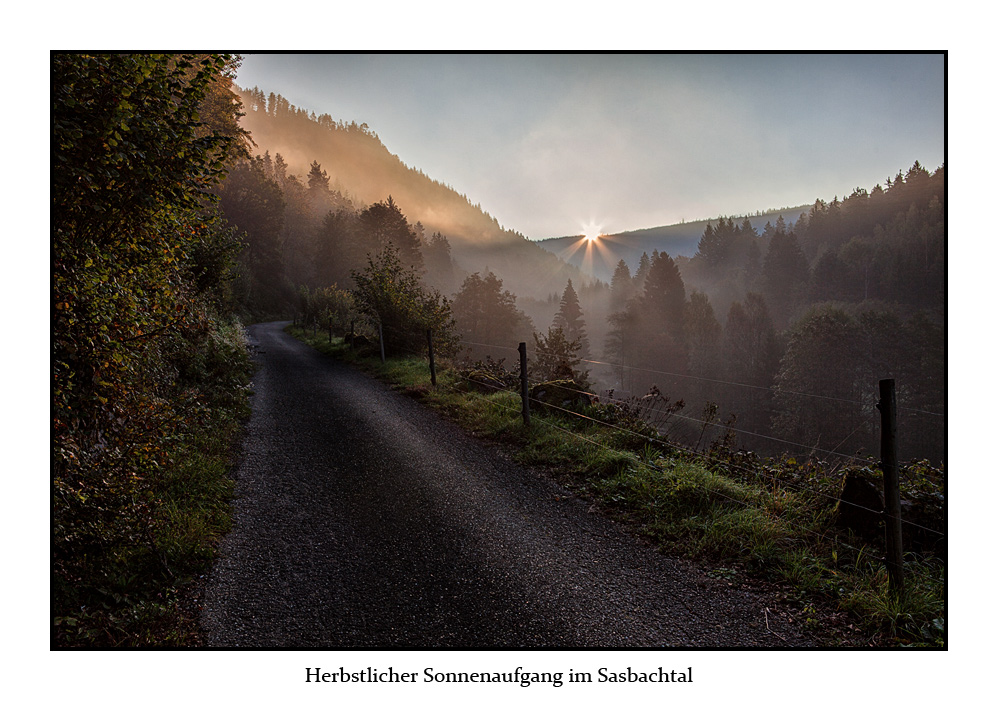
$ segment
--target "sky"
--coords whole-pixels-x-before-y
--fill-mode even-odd
[[[236,79],[240,87],[279,93],[299,107],[348,122],[366,123],[403,162],[478,202],[503,225],[533,239],[597,232],[611,233],[798,205],[848,196],[857,186],[868,190],[918,161],[931,171],[945,162],[945,66],[943,54],[789,54],[568,54],[564,53],[440,54],[271,54],[245,54]]]

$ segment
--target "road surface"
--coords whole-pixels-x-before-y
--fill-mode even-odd
[[[283,323],[267,323],[248,329],[257,360],[252,408],[238,469],[233,531],[225,538],[205,592],[202,620],[209,646],[230,647],[481,649],[807,646],[813,644],[764,593],[739,589],[708,575],[705,567],[665,557],[550,480],[519,465],[422,406],[351,367],[324,356],[282,332]]]

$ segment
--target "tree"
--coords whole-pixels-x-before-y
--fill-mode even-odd
[[[731,305],[725,325],[722,349],[724,360],[724,379],[729,382],[724,395],[725,410],[736,415],[740,425],[752,431],[765,431],[770,427],[774,405],[772,394],[769,389],[779,368],[780,358],[780,345],[763,296],[749,292],[743,302],[736,302]]]
[[[666,253],[656,253],[652,257],[642,296],[642,309],[653,325],[658,326],[662,332],[667,333],[677,340],[683,336],[683,322],[686,299],[684,283],[675,261]]]
[[[426,331],[431,329],[434,339],[434,350],[442,356],[452,354],[456,348],[457,339],[450,303],[437,292],[426,292],[415,269],[405,267],[396,249],[389,247],[369,259],[365,270],[353,272],[355,287],[354,297],[356,309],[367,316],[381,331],[386,353],[393,355],[418,354],[426,348]]]
[[[317,161],[313,160],[307,175],[308,196],[309,206],[312,217],[317,218],[322,217],[327,213],[335,208],[342,196],[338,193],[331,192],[329,186],[330,177]]]
[[[455,286],[454,264],[451,255],[451,247],[448,239],[438,231],[433,233],[422,249],[427,272],[426,279],[428,286],[448,294]]]
[[[616,351],[615,360],[633,369],[627,371],[631,391],[644,391],[653,384],[665,388],[670,396],[681,396],[687,388],[678,377],[687,371],[687,351],[684,345],[685,287],[677,266],[668,254],[660,254],[656,251],[651,255],[643,293],[629,302],[625,311],[610,316],[611,329],[607,344],[608,351]],[[662,375],[662,371],[670,373],[668,381]]]
[[[404,215],[390,195],[386,201],[373,204],[360,213],[360,226],[369,242],[370,250],[381,251],[394,248],[403,264],[416,270],[421,274],[424,268],[424,263],[421,250],[421,244],[415,233],[410,227]]]
[[[308,187],[310,196],[314,199],[322,199],[329,193],[329,177],[326,171],[322,169],[320,164],[314,159],[310,166],[310,170],[307,176]]]
[[[554,318],[553,326],[562,329],[569,341],[579,345],[579,353],[584,357],[588,356],[589,349],[583,314],[578,297],[573,287],[571,279],[569,279],[560,301],[560,307]]]
[[[282,186],[288,176],[287,171],[288,166],[283,157],[280,153],[276,153],[274,159],[274,178],[277,183]]]
[[[856,301],[858,286],[854,284],[854,277],[850,268],[835,249],[829,249],[823,253],[815,263],[812,278],[810,298],[812,302],[833,301],[849,302]]]
[[[872,403],[866,400],[875,393],[877,380],[869,370],[863,331],[860,324],[841,306],[826,304],[811,307],[790,328],[788,344],[775,380],[776,414],[772,424],[776,435],[785,437],[801,445],[845,452],[871,447],[870,426],[876,423],[872,415]]]
[[[707,268],[711,268],[720,264],[723,260],[723,244],[720,236],[717,231],[709,221],[698,244],[698,248],[696,253],[694,259],[703,264]]]
[[[506,351],[513,352],[522,339],[529,338],[533,331],[532,324],[523,312],[516,307],[516,295],[503,289],[502,281],[490,272],[483,277],[478,272],[468,276],[462,284],[461,289],[453,298],[453,312],[457,330],[461,335],[463,341],[471,345],[470,353],[472,357],[483,358],[487,356],[495,357]]]
[[[334,284],[344,287],[352,285],[351,271],[364,267],[368,252],[365,241],[361,235],[358,217],[355,213],[347,210],[328,211],[320,225],[316,239],[316,278],[320,287]]]
[[[778,228],[770,241],[762,269],[764,294],[775,321],[780,328],[784,327],[803,300],[810,277],[808,263],[793,232],[783,234]]]
[[[721,373],[720,343],[722,330],[707,295],[699,292],[692,292],[686,309],[684,333],[688,356],[687,371],[691,377],[687,384],[688,389],[684,399],[689,406],[698,407],[710,402],[714,404],[716,412],[716,403],[720,398],[719,386],[711,380],[719,380]]]
[[[874,280],[877,262],[876,257],[877,251],[872,241],[866,238],[854,237],[839,249],[839,258],[851,268],[852,276],[856,281],[861,289],[861,295],[857,294],[860,299],[864,301],[870,297],[872,285],[876,284]]]
[[[719,354],[722,328],[715,315],[707,295],[699,292],[692,292],[686,312],[685,334],[689,347],[690,354],[688,368],[691,374],[705,378],[718,378]]]
[[[543,381],[560,379],[571,380],[584,388],[588,388],[588,371],[579,373],[577,367],[581,362],[579,355],[581,348],[580,342],[571,340],[562,327],[553,326],[548,329],[547,334],[533,334],[534,341],[537,358],[532,369],[535,375]]]
[[[643,251],[636,271],[633,278],[633,287],[640,293],[644,288],[645,281],[648,275],[651,265],[651,258],[646,251]]]
[[[616,265],[611,281],[610,312],[615,313],[622,311],[634,293],[633,282],[631,278],[630,271],[625,261],[621,258]]]
[[[277,181],[282,191],[284,201],[283,228],[281,255],[284,261],[285,274],[291,289],[304,284],[314,283],[314,253],[316,244],[317,224],[316,216],[308,192],[307,186],[295,175],[290,175]]]
[[[240,283],[240,303],[243,309],[258,313],[279,313],[290,301],[291,291],[286,281],[283,244],[285,202],[283,194],[276,182],[266,177],[262,160],[256,159],[238,161],[231,169],[228,177],[218,190],[220,205],[229,223],[235,227],[247,245],[242,257],[243,274]]]

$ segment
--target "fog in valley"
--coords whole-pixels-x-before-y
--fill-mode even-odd
[[[945,461],[945,167],[917,162],[876,182],[855,183],[851,192],[828,192],[813,202],[613,234],[590,222],[580,233],[536,242],[502,226],[497,218],[448,185],[403,162],[388,150],[371,125],[310,113],[281,96],[255,87],[238,91],[244,113],[240,122],[255,142],[251,157],[237,164],[219,190],[225,215],[246,237],[237,303],[256,317],[300,316],[374,336],[355,314],[323,301],[356,288],[355,274],[379,256],[391,255],[452,310],[453,363],[478,363],[497,376],[516,371],[518,343],[527,342],[534,381],[563,380],[587,402],[618,402],[658,427],[665,442],[697,449],[750,450],[765,455],[790,455],[821,464],[842,465],[878,454],[877,380],[897,379],[902,460]],[[389,353],[422,352],[418,333],[383,328]]]

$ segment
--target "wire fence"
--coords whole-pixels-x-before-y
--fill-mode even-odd
[[[876,415],[876,403],[873,401],[799,391],[776,387],[759,385],[691,374],[671,372],[654,368],[632,366],[613,362],[588,358],[576,358],[573,362],[605,370],[626,370],[652,377],[659,377],[756,392],[770,403],[780,395],[850,406],[871,418]],[[874,465],[878,461],[855,452],[849,453],[839,452],[839,448],[863,430],[863,423],[847,434],[831,449],[819,447],[818,442],[807,444],[755,430],[741,428],[733,424],[706,420],[688,412],[696,409],[696,405],[688,405],[685,411],[669,411],[653,406],[649,405],[642,410],[655,421],[652,417],[677,418],[683,421],[709,426],[725,433],[732,433],[753,438],[768,443],[799,449],[809,456],[817,454],[863,464]],[[898,412],[945,419],[945,413],[921,409],[898,403]],[[515,353],[514,349],[502,345],[462,341],[463,345],[507,353]],[[547,354],[534,348],[534,355],[558,358],[553,354]],[[631,393],[624,393],[632,398],[638,396]]]
[[[886,512],[844,498],[770,472],[765,472],[726,457],[723,452],[710,449],[700,450],[699,440],[695,447],[673,440],[659,430],[650,436],[571,408],[550,403],[534,397],[524,401],[536,407],[542,407],[552,416],[560,415],[625,434],[687,455],[713,467],[721,467],[735,474],[742,474],[748,479],[765,482],[787,491],[800,492],[833,504],[844,504],[877,518],[883,518]],[[801,449],[812,455],[841,458],[845,462],[871,467],[879,464],[877,460],[838,452],[839,445],[864,428],[867,420],[858,425],[833,449],[823,449],[787,439],[738,428],[706,418],[693,416],[654,406],[640,407],[647,424],[655,426],[654,417],[661,417],[666,421],[676,419],[699,425],[702,431],[709,427],[728,433],[748,435],[784,446]],[[857,406],[874,416],[877,408],[861,401],[802,392],[797,392],[647,368],[636,368],[604,361],[581,358],[580,363],[639,371],[651,374],[714,383],[762,392],[794,394],[808,399],[844,403]],[[796,523],[792,526],[817,539],[832,542],[834,546],[851,550],[884,563],[886,558],[874,556],[862,548],[845,543],[834,533],[820,533]],[[553,429],[601,448],[611,450],[616,449],[575,430],[561,426],[545,417],[534,414],[533,419]],[[636,399],[601,398],[596,394],[580,388],[562,385],[561,389],[580,395],[581,405],[594,401],[622,406]],[[904,525],[942,539],[946,539],[946,533],[899,516],[897,520]],[[519,349],[495,344],[462,341],[461,345],[519,355]],[[701,484],[705,491],[716,497],[750,509],[758,507]],[[508,405],[496,401],[487,395],[455,386],[455,390],[463,394],[472,395],[507,410]],[[403,344],[399,349],[413,356],[427,355],[427,346]],[[662,468],[636,453],[634,459],[653,470]],[[944,418],[944,414],[908,408],[909,412]],[[500,384],[493,389],[518,394],[510,387]],[[766,511],[768,517],[780,520],[779,515]],[[643,397],[636,400],[652,404],[656,400],[647,400]],[[497,355],[498,360],[505,361],[505,356]],[[535,349],[534,355],[543,355]]]

